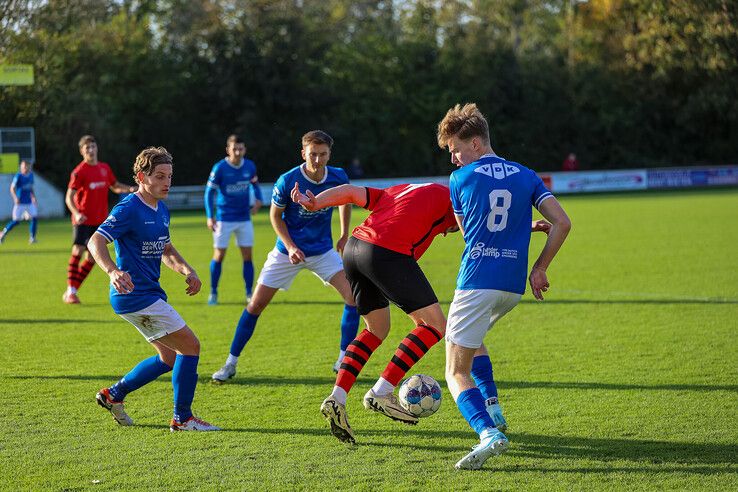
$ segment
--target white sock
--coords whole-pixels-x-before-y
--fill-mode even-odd
[[[230,353],[227,359],[226,364],[227,365],[231,365],[236,366],[238,362],[239,357],[238,356],[234,356],[231,354]]]
[[[337,360],[338,362],[342,361],[345,355],[345,350],[341,350],[340,349],[338,358]]]
[[[67,289],[67,293],[70,294],[75,294],[77,293],[77,289],[71,286],[68,286]]]
[[[339,403],[343,405],[347,404],[346,403],[347,396],[347,392],[342,388],[338,386],[334,386],[331,396]]]
[[[395,386],[390,383],[384,378],[380,377],[372,388],[373,392],[377,395],[386,395],[392,393],[394,390]]]

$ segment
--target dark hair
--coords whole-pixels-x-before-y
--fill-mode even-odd
[[[239,135],[235,134],[231,134],[227,139],[226,145],[235,144],[245,144],[245,142]]]
[[[333,138],[325,132],[321,130],[313,130],[303,135],[302,140],[302,146],[306,147],[311,144],[324,144],[331,148],[333,144]]]

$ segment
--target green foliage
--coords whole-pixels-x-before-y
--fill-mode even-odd
[[[509,424],[510,453],[490,460],[481,472],[456,473],[452,467],[477,439],[457,410],[443,381],[444,349],[442,342],[419,361],[412,372],[433,375],[444,388],[440,412],[411,428],[364,410],[361,401],[411,327],[405,314],[393,308],[391,334],[370,359],[348,397],[348,413],[359,444],[352,450],[335,441],[317,409],[335,382],[331,368],[337,354],[342,300],[310,274],[301,272],[288,292],[279,292],[260,318],[254,335],[241,356],[238,375],[228,384],[214,387],[208,378],[225,360],[236,323],[244,308],[240,257],[233,247],[224,261],[219,306],[207,306],[205,293],[186,297],[182,277],[162,267],[162,282],[171,302],[201,339],[200,379],[193,406],[198,415],[226,429],[222,432],[170,434],[167,426],[173,402],[169,374],[129,395],[125,404],[137,426],[122,429],[93,401],[96,391],[114,382],[153,351],[134,328],[113,313],[108,301],[108,278],[96,267],[80,289],[81,306],[60,303],[70,246],[68,221],[40,221],[38,244],[27,246],[25,223],[15,228],[0,247],[0,298],[0,401],[3,407],[0,422],[0,490],[521,490],[736,490],[738,486],[738,367],[738,333],[737,234],[733,224],[738,191],[720,190],[708,192],[652,193],[566,197],[561,201],[574,222],[572,232],[549,270],[550,289],[542,303],[527,295],[487,336],[502,404]],[[458,233],[437,238],[420,263],[447,312],[463,245]],[[174,214],[172,241],[203,277],[205,291],[212,243],[202,214]],[[255,216],[255,265],[259,270],[275,240],[266,212]],[[537,233],[530,251],[539,252],[545,238]],[[355,210],[354,225],[367,213]]]
[[[83,132],[98,136],[102,158],[124,177],[134,156],[145,145],[164,145],[175,155],[178,184],[203,183],[207,168],[222,155],[225,137],[232,132],[242,133],[265,181],[299,162],[299,138],[307,129],[322,128],[336,136],[333,163],[343,166],[358,156],[369,176],[441,174],[449,170],[448,156],[435,146],[434,129],[448,107],[459,102],[476,101],[491,121],[494,147],[504,157],[530,164],[538,170],[557,170],[566,153],[576,151],[584,168],[736,162],[738,151],[738,7],[727,0],[689,2],[618,0],[391,1],[207,0],[25,2],[4,4],[0,42],[0,61],[36,65],[35,87],[4,87],[0,92],[0,123],[9,126],[34,126],[37,132],[39,170],[63,186],[69,169],[79,159],[75,143]]]

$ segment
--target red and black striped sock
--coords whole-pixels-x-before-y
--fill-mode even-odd
[[[95,265],[95,261],[88,258],[79,266],[78,274],[79,278],[79,284],[80,286],[87,277],[94,266]]]
[[[441,340],[442,336],[436,329],[430,326],[420,324],[403,339],[381,376],[395,387],[405,375],[419,359],[423,357],[430,349],[434,345]]]
[[[79,266],[80,256],[71,255],[69,260],[68,267],[68,286],[75,288],[79,288],[81,282],[79,279]]]
[[[364,330],[348,345],[337,376],[335,385],[343,389],[348,393],[355,382],[358,375],[372,354],[383,341],[368,330]]]

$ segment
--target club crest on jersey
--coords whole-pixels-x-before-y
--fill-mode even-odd
[[[496,162],[489,164],[485,164],[474,169],[474,172],[498,179],[504,179],[504,178],[520,172],[520,169],[512,164]]]

